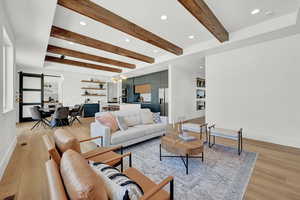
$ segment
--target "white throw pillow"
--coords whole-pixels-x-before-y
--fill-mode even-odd
[[[142,124],[152,124],[154,123],[153,119],[153,115],[151,111],[147,109],[142,109],[140,113],[141,113],[141,116]]]
[[[115,168],[105,164],[100,163],[96,163],[92,161],[90,161],[90,165],[92,168],[101,178],[104,181],[106,190],[110,200],[139,200],[144,194],[143,189],[135,182],[130,179],[125,175],[119,172],[119,170]]]

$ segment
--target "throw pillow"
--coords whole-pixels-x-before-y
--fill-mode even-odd
[[[104,200],[108,200],[108,196],[104,186],[104,182],[100,177],[96,175],[95,171],[91,168],[86,160],[78,153],[72,150],[67,150],[63,155],[61,160],[60,169],[61,175],[67,192],[70,199],[91,199]]]
[[[142,124],[152,124],[154,123],[153,118],[152,112],[150,110],[146,109],[142,109],[141,112],[141,116]]]
[[[120,116],[117,116],[116,118],[118,125],[120,129],[120,130],[125,131],[128,129],[128,125],[127,125],[125,120],[124,117]]]
[[[117,121],[115,117],[112,113],[111,113],[108,112],[103,115],[98,117],[96,117],[96,120],[102,124],[110,128],[112,134],[113,133],[117,131],[119,127],[118,126]]]
[[[105,183],[107,193],[110,200],[137,200],[141,198],[144,194],[144,192],[142,188],[135,182],[130,179],[125,175],[121,173],[120,172],[119,170],[113,167],[106,165],[107,164],[98,163],[90,161],[90,165],[91,165],[93,170],[98,174]]]
[[[156,112],[158,113],[153,113],[153,119],[154,123],[157,123],[155,124],[160,123],[162,122],[160,116],[160,112]]]

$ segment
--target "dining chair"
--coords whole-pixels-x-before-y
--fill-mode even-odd
[[[69,107],[58,107],[54,113],[52,119],[53,117],[54,124],[52,124],[52,128],[55,127],[60,126],[69,125],[68,119],[69,113]]]
[[[44,117],[42,113],[39,109],[41,108],[38,106],[34,106],[30,108],[30,110],[31,116],[33,120],[37,121],[31,129],[32,130],[40,125],[42,125],[44,127],[48,126],[48,127],[50,126],[48,122],[45,118],[47,117],[45,115]]]
[[[71,111],[70,112],[70,117],[71,117],[70,121],[70,125],[72,125],[76,119],[81,125],[81,122],[78,117],[82,116],[83,112],[83,108],[84,108],[83,104],[81,105],[75,105],[74,108],[76,108]],[[78,106],[80,107],[77,107]]]

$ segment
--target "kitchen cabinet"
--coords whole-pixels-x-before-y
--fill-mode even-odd
[[[142,85],[135,85],[135,93],[143,94],[150,93],[151,93],[151,85],[149,84],[146,84]]]

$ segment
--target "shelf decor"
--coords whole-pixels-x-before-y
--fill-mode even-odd
[[[106,97],[106,87],[105,89],[106,82],[98,80],[92,78],[89,80],[81,80],[82,83],[91,83],[86,86],[81,87],[82,90],[84,90],[84,93],[80,95],[86,97]],[[101,93],[100,94],[101,91],[105,91],[105,94]],[[96,91],[100,91],[99,92],[99,93],[96,93]]]
[[[206,90],[205,88],[206,84],[205,79],[201,78],[196,78],[196,110],[198,111],[205,110],[205,104],[206,104],[205,100],[206,94]]]

